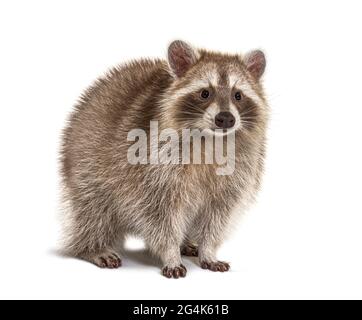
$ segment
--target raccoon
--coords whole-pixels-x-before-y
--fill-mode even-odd
[[[224,272],[230,269],[229,263],[217,260],[217,250],[225,239],[234,216],[244,211],[253,199],[259,189],[263,167],[268,116],[268,106],[262,87],[261,78],[265,69],[266,61],[263,52],[255,50],[243,55],[221,53],[195,48],[184,42],[177,40],[168,45],[168,60],[144,59],[115,67],[93,84],[81,97],[70,117],[62,136],[61,159],[61,172],[65,199],[70,209],[66,220],[64,249],[67,254],[89,261],[102,268],[117,268],[121,266],[120,248],[127,235],[135,235],[142,238],[150,252],[162,262],[162,274],[168,278],[186,277],[186,269],[182,262],[182,255],[197,256],[201,268],[217,272]],[[218,128],[226,138],[232,131],[235,137],[235,171],[228,175],[218,175],[215,171],[215,164],[204,163],[198,164],[130,164],[127,157],[127,151],[132,144],[127,138],[129,131],[138,128],[150,134],[150,121],[158,120],[160,128],[172,128],[178,132],[183,129],[206,129],[212,136]]]

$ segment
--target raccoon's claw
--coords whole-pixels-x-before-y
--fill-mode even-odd
[[[106,252],[96,256],[93,258],[93,262],[99,267],[102,268],[106,268],[113,269],[121,267],[122,263],[121,258],[114,252]]]
[[[181,254],[186,256],[190,256],[197,257],[198,255],[198,247],[190,244],[186,244],[181,247]]]
[[[228,263],[219,261],[213,262],[208,262],[205,261],[201,262],[201,268],[210,270],[214,272],[226,272],[230,270],[230,266]]]
[[[167,266],[162,269],[162,275],[168,278],[173,278],[177,279],[181,277],[185,277],[187,272],[187,270],[185,266],[181,264],[180,266],[176,267],[167,267]]]

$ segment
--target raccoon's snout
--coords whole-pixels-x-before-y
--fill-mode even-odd
[[[229,112],[219,112],[215,117],[215,123],[217,127],[226,129],[228,128],[232,128],[235,124],[235,117]]]

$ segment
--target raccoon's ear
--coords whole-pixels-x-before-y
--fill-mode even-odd
[[[255,50],[246,54],[243,60],[244,64],[245,64],[247,69],[252,75],[256,80],[259,80],[263,74],[265,70],[266,65],[266,61],[265,56],[263,52],[259,50]]]
[[[182,41],[178,40],[171,43],[168,48],[168,61],[171,68],[174,73],[177,77],[182,77],[196,62],[198,58],[197,52],[189,45]]]

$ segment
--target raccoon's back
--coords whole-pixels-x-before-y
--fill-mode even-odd
[[[75,174],[82,175],[94,175],[94,179],[98,176],[97,172],[101,172],[118,160],[117,153],[125,154],[127,133],[134,128],[138,128],[148,131],[150,119],[158,119],[159,105],[162,95],[171,83],[172,79],[167,63],[161,60],[140,60],[116,67],[108,72],[105,76],[98,79],[81,97],[73,112],[63,133],[63,141],[61,153],[62,176],[67,185]]]

